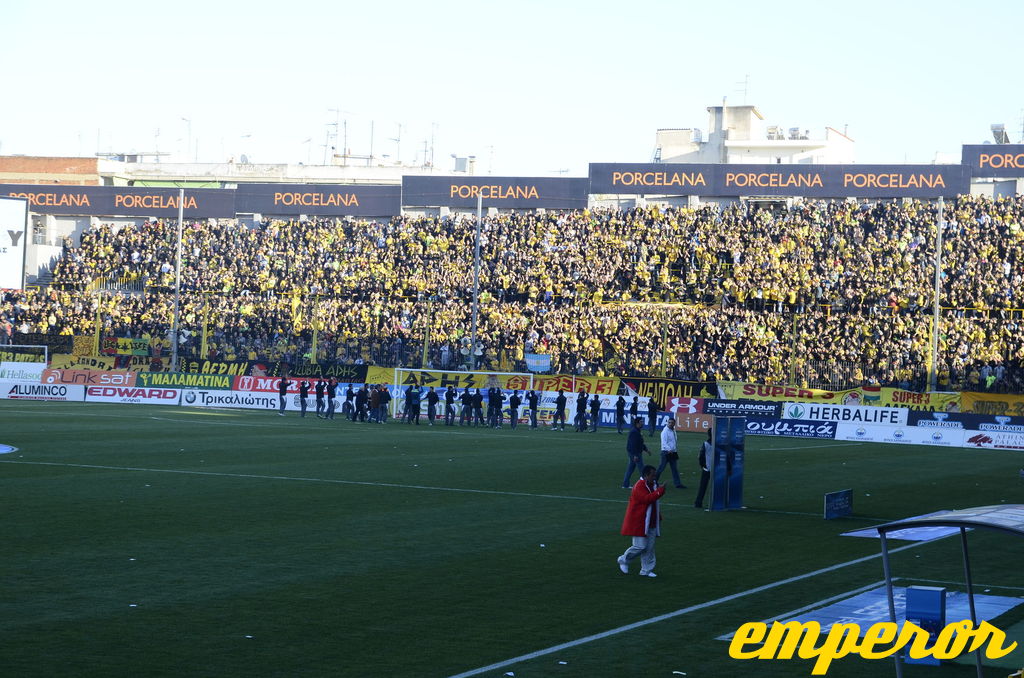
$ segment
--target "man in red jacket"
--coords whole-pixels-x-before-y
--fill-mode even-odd
[[[620,570],[627,575],[629,571],[629,562],[640,555],[641,561],[640,576],[656,577],[653,571],[656,563],[655,550],[655,542],[660,533],[661,516],[658,501],[665,493],[666,486],[659,487],[656,480],[657,474],[655,467],[646,464],[642,470],[640,478],[632,489],[620,534],[632,537],[632,544],[617,560]]]

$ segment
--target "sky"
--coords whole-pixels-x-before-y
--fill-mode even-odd
[[[452,170],[452,156],[477,156],[477,174],[521,176],[586,176],[589,162],[646,162],[652,159],[657,128],[708,128],[707,107],[722,103],[756,105],[768,124],[809,129],[813,138],[830,126],[854,138],[859,163],[959,162],[961,144],[989,141],[991,123],[1004,123],[1013,143],[1021,141],[1024,114],[1018,30],[1024,22],[1024,2],[997,0],[976,4],[961,1],[747,2],[520,0],[516,2],[461,1],[283,2],[59,2],[6,0],[0,12],[0,155],[90,156],[98,152],[164,152],[164,162],[248,160],[254,163],[324,163],[326,143],[351,152],[416,165],[432,158],[439,169]]]

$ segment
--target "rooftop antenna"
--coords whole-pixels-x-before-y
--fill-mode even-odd
[[[436,129],[438,125],[436,122],[432,122],[431,125],[430,152],[430,160],[429,164],[432,169],[434,166],[435,136]]]
[[[401,140],[402,124],[398,122],[398,129],[397,136],[389,139],[396,142],[396,163],[400,165],[401,164],[400,155],[400,144]]]
[[[749,87],[749,82],[750,76],[748,74],[744,76],[744,80],[736,83],[736,85],[742,86],[736,89],[736,93],[742,93],[743,99],[743,105],[747,105],[747,98]]]

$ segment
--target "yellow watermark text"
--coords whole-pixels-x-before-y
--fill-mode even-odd
[[[984,654],[992,660],[1008,655],[1017,647],[1016,641],[1005,647],[1006,637],[1003,631],[984,621],[975,628],[970,620],[963,620],[946,625],[929,648],[931,637],[928,631],[909,621],[900,626],[893,622],[880,622],[872,625],[862,634],[859,625],[854,623],[836,623],[823,636],[819,622],[773,622],[770,626],[763,622],[745,623],[738,629],[729,646],[729,656],[735,659],[815,659],[811,675],[825,675],[832,661],[854,654],[867,659],[879,659],[888,657],[905,648],[911,658],[953,659],[966,652],[976,651],[987,643]]]

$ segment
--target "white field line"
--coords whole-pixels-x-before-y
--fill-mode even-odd
[[[694,612],[810,578],[882,557],[880,553],[838,564],[757,587],[637,622],[519,656],[489,665],[450,676],[449,678],[465,678],[500,669],[519,663],[595,641],[603,639]],[[890,554],[920,546],[932,542],[921,542],[889,550]]]
[[[492,495],[527,497],[606,503],[624,504],[628,497],[624,494],[622,499],[613,499],[506,491],[448,487],[335,479],[265,475],[176,469],[167,469],[53,462],[32,461],[0,460],[4,464],[13,464],[47,466],[117,471],[176,474],[202,476],[272,480],[380,487]]]
[[[1024,591],[1024,587],[1014,586],[994,585],[973,583],[973,588],[976,594],[979,589],[999,589],[1020,591]],[[959,581],[940,580],[911,578],[901,578],[911,580],[915,582],[921,582],[966,587],[966,583]]]
[[[335,479],[248,474],[180,469],[161,469],[155,468],[67,463],[0,459],[0,463],[77,468],[101,470],[178,474],[187,475],[289,481],[393,488],[506,496],[529,497],[602,503],[624,504],[628,499],[628,494],[624,493],[621,499],[586,497],[571,495],[556,495],[535,493],[448,487]],[[773,514],[813,517],[821,517],[816,513],[772,510],[768,509],[744,508],[744,511]],[[663,501],[662,506],[676,508],[689,508],[692,504]],[[874,522],[892,522],[892,519],[870,518],[864,517],[859,519]],[[220,424],[220,422],[201,422],[203,423]]]
[[[766,447],[764,451],[792,451],[808,449],[829,448],[856,447],[864,446],[864,443],[858,443],[854,442],[850,443],[827,445],[812,445],[792,447]]]
[[[763,623],[767,623],[771,621],[782,620],[790,618],[803,613],[829,604],[830,603],[850,597],[885,585],[885,581],[881,580],[856,589],[844,592],[828,598],[821,600],[815,602],[798,609],[789,611],[761,621]],[[718,637],[715,640],[731,640],[735,634],[735,631]],[[900,579],[898,578],[893,578],[893,584]]]

